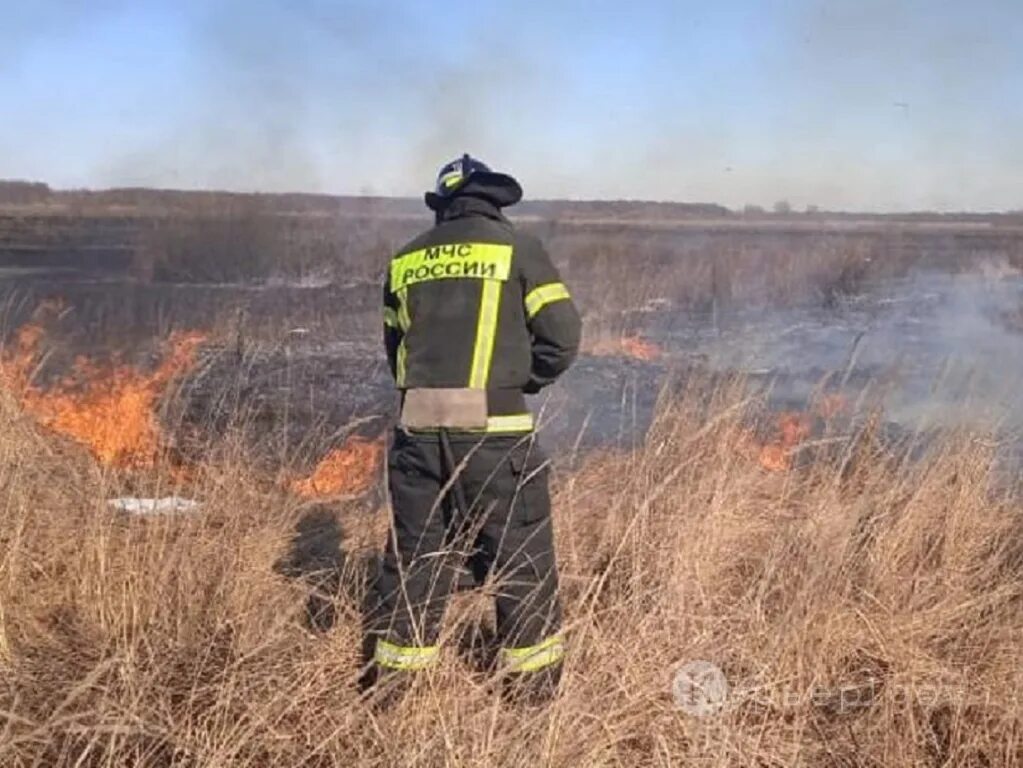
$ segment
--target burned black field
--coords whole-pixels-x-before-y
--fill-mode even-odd
[[[888,434],[899,435],[970,423],[1011,433],[1021,422],[1016,382],[1022,377],[1023,230],[1010,221],[823,220],[810,216],[763,220],[688,218],[671,221],[530,217],[522,223],[545,238],[585,314],[586,336],[580,361],[561,383],[535,401],[546,443],[563,462],[593,449],[629,449],[642,441],[659,399],[684,390],[695,380],[738,379],[762,402],[762,417],[752,428],[760,443],[789,450],[822,437],[822,422],[848,432],[869,413],[881,413]],[[264,201],[257,207],[236,202],[214,213],[68,215],[58,212],[9,212],[0,218],[0,314],[8,359],[17,354],[18,329],[40,328],[31,353],[31,384],[38,389],[89,390],[87,378],[109,376],[116,367],[152,371],[176,333],[202,335],[191,359],[153,398],[165,447],[192,461],[211,438],[239,437],[266,464],[307,466],[351,435],[378,440],[392,424],[395,397],[380,345],[379,279],[390,251],[426,222],[411,214],[348,210],[332,215],[277,211]],[[827,398],[827,420],[813,412],[820,398]]]

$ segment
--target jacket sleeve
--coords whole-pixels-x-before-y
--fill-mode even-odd
[[[392,377],[397,378],[397,358],[398,350],[403,338],[403,333],[399,319],[399,301],[390,288],[390,278],[388,273],[383,286],[383,335],[388,364]]]
[[[546,251],[538,241],[530,239],[524,250],[521,271],[525,314],[532,341],[532,360],[530,380],[525,389],[526,394],[534,394],[553,382],[570,367],[578,352],[581,336],[581,319],[568,290]]]

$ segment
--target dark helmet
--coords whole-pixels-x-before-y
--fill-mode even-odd
[[[499,207],[511,206],[520,201],[522,197],[522,189],[518,182],[509,175],[492,171],[486,164],[466,153],[460,158],[445,164],[439,171],[435,190],[425,193],[425,203],[433,212],[442,209],[451,199],[461,195],[469,195],[483,197]]]

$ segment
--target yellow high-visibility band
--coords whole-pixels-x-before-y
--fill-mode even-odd
[[[505,663],[513,672],[534,672],[559,662],[563,659],[565,653],[564,640],[560,635],[555,635],[536,645],[516,648],[505,648],[502,652]]]
[[[542,285],[535,288],[527,294],[524,301],[527,318],[531,319],[547,305],[557,301],[571,299],[570,295],[565,285],[559,281]]]
[[[399,388],[405,385],[407,370],[407,352],[406,341],[403,337],[397,349],[396,358],[396,369],[395,374],[396,384]]]
[[[486,430],[488,433],[501,432],[528,432],[533,430],[534,426],[534,421],[531,413],[524,414],[493,416],[488,417]]]
[[[462,181],[463,176],[459,171],[454,171],[442,177],[441,182],[442,186],[446,188],[450,188],[456,185]]]
[[[488,381],[497,329],[503,283],[496,280],[485,280],[483,284],[469,383],[469,387],[475,389],[485,389]]]
[[[398,328],[399,326],[397,311],[389,307],[384,307],[383,317],[385,326],[393,328]]]
[[[456,243],[429,247],[397,256],[390,263],[390,286],[395,292],[409,285],[436,280],[464,278],[506,281],[510,276],[513,247],[509,245],[488,243]]]
[[[374,653],[374,662],[380,666],[390,669],[412,671],[425,669],[435,664],[439,657],[440,650],[438,646],[400,646],[378,638]]]
[[[412,322],[409,310],[407,288],[402,288],[396,292],[399,303],[397,313],[397,323],[403,334],[397,350],[396,361],[396,382],[399,387],[404,386],[407,366],[407,336]]]
[[[412,324],[408,303],[408,296],[406,288],[401,288],[396,294],[399,301],[399,305],[396,313],[396,317],[398,326],[403,332],[407,332]]]

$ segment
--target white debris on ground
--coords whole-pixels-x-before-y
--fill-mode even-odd
[[[129,497],[116,498],[107,500],[108,505],[120,511],[138,515],[159,514],[196,511],[201,508],[201,503],[195,500],[174,496],[176,497],[151,498]]]

